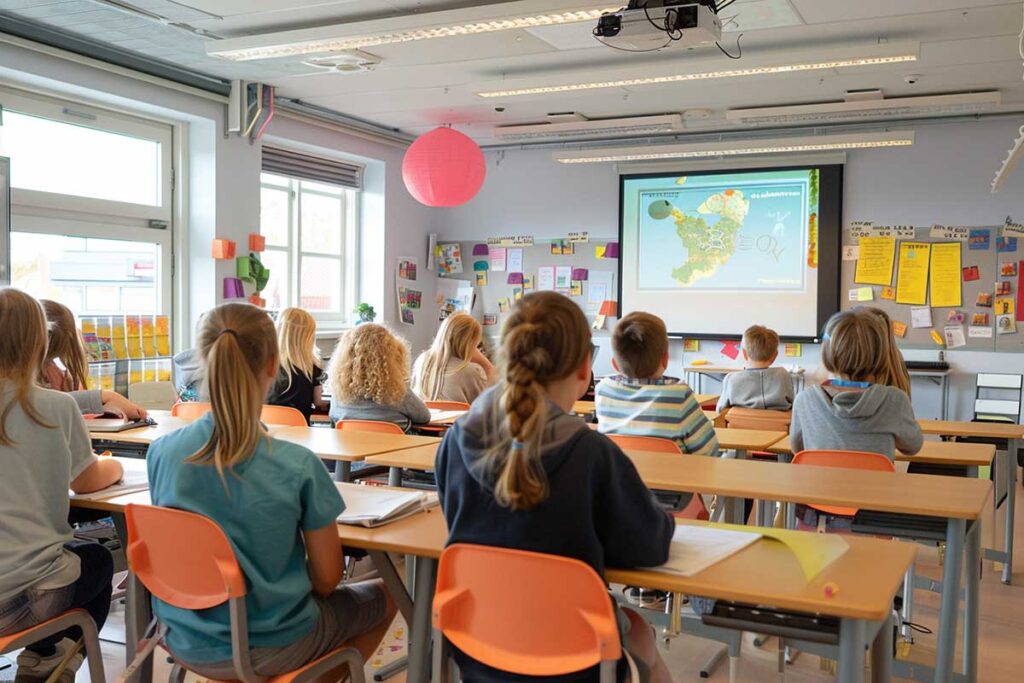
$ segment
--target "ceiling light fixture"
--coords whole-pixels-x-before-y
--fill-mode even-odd
[[[668,84],[694,81],[804,72],[856,67],[889,65],[917,61],[917,54],[908,53],[886,56],[866,57],[732,69],[716,71],[696,72],[659,76],[522,88],[478,92],[477,95],[484,98],[502,98],[581,91],[610,88]]]
[[[570,139],[579,139],[589,137],[635,136],[661,134],[681,131],[684,127],[681,114],[647,116],[590,120],[575,120],[567,122],[555,122],[536,124],[498,126],[493,129],[493,134],[496,139],[513,142],[551,138]]]
[[[426,40],[575,23],[597,20],[602,14],[619,10],[617,6],[549,12],[525,16],[508,16],[500,18],[360,34],[313,37],[312,31],[293,31],[277,34],[219,41],[208,46],[208,54],[234,61],[244,61],[332,53],[378,46]],[[333,27],[335,35],[350,27],[342,25],[314,31],[320,33]],[[419,15],[419,24],[430,19],[428,15]],[[510,7],[506,12],[514,11]]]
[[[553,155],[554,160],[564,164],[577,164],[665,160],[670,159],[697,159],[774,154],[809,153],[863,149],[903,147],[914,145],[914,131],[897,131],[895,132],[766,139],[656,146],[596,149],[572,152],[559,152]]]
[[[727,111],[726,120],[751,125],[783,125],[806,124],[821,122],[840,122],[887,118],[900,118],[965,115],[993,110],[1001,104],[1001,94],[997,90],[973,93],[959,93],[943,95],[862,99],[849,96],[846,101],[787,106],[732,109]]]

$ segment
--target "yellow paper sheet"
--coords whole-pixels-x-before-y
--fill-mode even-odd
[[[803,571],[807,581],[812,581],[827,567],[849,549],[848,543],[839,534],[819,534],[783,529],[726,524],[709,524],[712,526],[739,531],[760,533],[767,539],[783,543],[795,556]]]
[[[905,337],[908,328],[906,324],[898,321],[892,321],[892,328],[893,334],[897,337],[901,338]]]
[[[918,242],[904,242],[899,245],[899,255],[897,275],[896,301],[900,304],[911,305],[925,305],[927,301],[927,294],[931,244]]]
[[[930,335],[932,339],[935,344],[941,346],[945,346],[945,341],[942,335],[937,332],[935,329],[930,331]]]
[[[933,243],[931,251],[930,282],[931,294],[931,306],[935,308],[958,307],[962,306],[961,259],[961,242]]]
[[[895,257],[896,238],[891,237],[861,237],[859,241],[859,254],[856,271],[855,282],[861,284],[887,286],[891,284]]]
[[[872,287],[862,287],[857,289],[857,302],[868,302],[874,300],[874,293]]]

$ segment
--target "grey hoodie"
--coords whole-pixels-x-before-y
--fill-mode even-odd
[[[188,349],[177,354],[173,358],[173,376],[176,389],[180,395],[192,388],[198,394],[206,394],[202,391],[201,360],[197,349]]]
[[[793,453],[803,450],[841,450],[875,452],[893,459],[896,450],[908,454],[916,454],[923,446],[923,434],[915,418],[909,397],[899,389],[882,385],[873,385],[863,390],[846,390],[827,384],[806,389],[797,396],[794,405],[790,430]]]

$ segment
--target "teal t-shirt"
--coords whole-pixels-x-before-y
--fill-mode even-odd
[[[229,537],[247,581],[246,603],[251,647],[283,647],[294,643],[311,631],[317,619],[301,531],[323,528],[333,522],[344,509],[344,503],[324,465],[309,449],[276,439],[262,441],[253,456],[225,473],[227,488],[213,465],[184,462],[207,442],[213,430],[212,413],[152,443],[147,455],[152,504],[199,513],[214,520]],[[228,603],[207,610],[180,610],[154,598],[154,612],[168,627],[167,642],[171,650],[186,662],[198,664],[229,661],[232,657]]]

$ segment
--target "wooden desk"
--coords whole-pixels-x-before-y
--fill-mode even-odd
[[[741,366],[691,365],[684,367],[684,380],[696,391],[703,392],[703,379],[705,375],[724,381],[724,376],[746,369]],[[803,389],[805,380],[805,372],[793,372],[786,368],[789,373],[794,389],[794,393],[798,393]]]
[[[1003,439],[1007,440],[1007,451],[1002,462],[1002,480],[1005,484],[1006,500],[1004,510],[1004,546],[1002,551],[995,549],[986,549],[985,558],[1003,563],[1002,582],[1008,585],[1012,582],[1015,527],[1016,484],[1017,470],[1017,454],[1024,440],[1024,426],[1017,424],[922,420],[918,420],[924,434],[946,437]],[[994,501],[997,506],[1000,495],[996,494]]]
[[[896,452],[895,461],[955,467],[977,468],[990,465],[995,457],[995,447],[988,444],[975,444],[947,442],[926,441],[920,452],[914,456]],[[766,449],[770,452],[785,455],[792,455],[792,451],[788,437]]]
[[[736,450],[738,459],[746,459],[750,451],[763,451],[786,437],[786,433],[782,431],[756,430],[748,430],[728,428],[715,428],[720,448]]]
[[[437,450],[437,445],[423,445],[417,447],[394,451],[378,455],[369,456],[364,460],[368,464],[389,467],[389,485],[397,487],[402,486],[402,469],[426,472],[433,471]]]
[[[173,432],[189,424],[192,421],[171,416],[169,411],[150,411],[149,416],[157,423],[152,426],[141,427],[120,432],[90,432],[90,439],[94,440],[121,443],[128,443],[148,445],[157,439]]]
[[[580,400],[575,402],[572,411],[574,414],[585,417],[592,415],[596,412],[596,401],[588,401]]]
[[[411,435],[304,427],[281,427],[272,431],[275,438],[301,445],[311,450],[320,458],[337,462],[335,477],[338,481],[349,481],[351,474],[351,463],[361,461],[370,456],[420,446],[430,445],[435,449],[440,442],[440,438]]]

